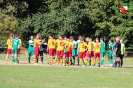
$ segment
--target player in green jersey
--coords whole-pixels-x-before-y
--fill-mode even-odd
[[[108,58],[110,65],[110,67],[113,67],[114,66],[113,61],[113,52],[115,48],[114,46],[115,46],[113,42],[113,40],[109,40],[109,47]]]
[[[18,51],[18,46],[20,43],[18,37],[18,35],[16,35],[14,39],[12,41],[12,55],[13,53],[12,61],[13,63],[17,63],[17,59]]]
[[[33,57],[34,53],[34,40],[33,36],[31,36],[29,41],[28,44],[29,44],[28,49],[28,55],[29,55],[28,59],[28,63],[30,63],[30,59],[32,55]]]
[[[104,61],[105,49],[105,41],[104,43],[103,38],[100,38],[100,52],[101,64],[100,62],[101,66],[104,66]]]

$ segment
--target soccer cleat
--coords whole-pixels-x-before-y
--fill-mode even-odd
[[[6,59],[4,63],[8,63],[8,61]]]

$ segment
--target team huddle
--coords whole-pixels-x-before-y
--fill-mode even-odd
[[[45,42],[45,39],[41,40],[40,39],[41,35],[38,33],[34,39],[33,36],[30,37],[28,49],[28,55],[29,55],[28,59],[28,63],[30,63],[30,59],[32,55],[34,59],[33,60],[34,64],[37,64],[38,62],[39,56],[42,64],[43,62],[43,54],[44,52],[48,52],[49,58],[49,65],[64,65],[62,66],[76,65],[76,59],[77,61],[77,65],[80,66],[95,66],[96,64],[96,59],[97,61],[98,67],[104,67],[104,56],[106,52],[105,43],[103,39],[104,38],[96,38],[93,42],[91,37],[87,37],[84,41],[84,38],[81,36],[79,36],[77,41],[75,41],[73,36],[71,36],[68,38],[64,37],[64,39],[62,35],[58,35],[58,39],[54,39],[52,34],[49,35],[48,43]],[[123,43],[123,39],[116,38],[116,39],[114,42],[113,40],[109,40],[109,46],[108,44],[109,49],[108,54],[108,58],[110,65],[110,67],[122,67],[123,63],[123,58],[125,54],[125,44]],[[8,55],[12,53],[12,62],[17,63],[19,62],[18,57],[18,55],[22,46],[21,40],[20,40],[18,35],[16,35],[14,39],[11,34],[10,37],[7,41],[8,48],[7,53],[6,60],[7,62]]]

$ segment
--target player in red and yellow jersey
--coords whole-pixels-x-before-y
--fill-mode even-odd
[[[57,48],[56,51],[56,55],[58,59],[58,64],[62,65],[64,53],[64,49],[66,42],[63,38],[62,34],[61,36],[60,34],[59,37],[56,41]],[[60,59],[61,59],[61,60],[60,61]]]
[[[40,36],[39,32],[36,36],[36,38],[34,40],[34,63],[37,63],[39,54],[39,50],[40,42]]]
[[[87,45],[87,46],[86,59],[90,58],[89,59],[89,67],[91,64],[91,60],[93,56],[93,45],[92,38],[88,38],[88,42],[89,41]]]
[[[78,46],[78,56],[80,60],[80,65],[82,65],[82,61],[85,62],[82,60],[85,60],[85,56],[86,54],[85,53],[87,45],[83,40],[83,38],[81,38],[79,43]]]
[[[100,43],[98,38],[96,38],[96,42],[94,44],[94,56],[93,65],[97,64],[96,63],[96,59],[98,59],[98,67],[100,67]]]
[[[47,49],[49,53],[50,59],[49,63],[50,65],[53,64],[53,58],[54,60],[54,64],[56,64],[56,59],[54,59],[55,51],[55,38],[54,40],[53,35],[50,34],[49,36],[48,45]]]
[[[12,44],[13,34],[10,34],[9,39],[8,37],[6,44],[7,44],[7,48],[6,59],[5,57],[6,61],[5,61],[7,64],[7,61],[10,53],[11,55],[12,53]]]
[[[18,37],[20,44],[18,46],[18,54],[20,54],[22,46],[22,39],[21,41],[19,34]]]
[[[67,65],[71,65],[72,63],[72,50],[73,46],[72,48],[73,44],[73,36],[70,36],[69,40],[67,42],[66,47],[67,45],[66,52],[66,63]]]

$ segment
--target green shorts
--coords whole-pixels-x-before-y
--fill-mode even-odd
[[[74,49],[72,51],[72,56],[77,56],[77,51],[78,50]]]
[[[13,54],[18,54],[18,48],[13,48],[12,51]]]
[[[113,55],[112,57],[113,53],[114,52],[110,51],[108,53],[108,58],[111,59],[113,58]]]
[[[33,56],[34,54],[34,50],[32,49],[28,49],[28,54]]]
[[[100,52],[100,57],[104,57],[105,53],[106,52]]]

